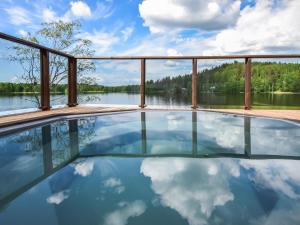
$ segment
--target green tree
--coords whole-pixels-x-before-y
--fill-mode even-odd
[[[45,44],[47,47],[68,53],[72,55],[81,55],[90,56],[94,54],[94,52],[91,48],[91,41],[85,39],[79,38],[80,28],[80,24],[78,21],[74,22],[54,21],[56,22],[42,23],[42,28],[33,34],[28,33],[27,40],[37,43]],[[39,92],[40,76],[40,57],[39,50],[32,48],[19,45],[11,47],[14,51],[12,55],[8,58],[12,61],[18,62],[23,67],[23,73],[18,77],[25,83],[30,84],[30,91],[33,92],[35,99],[34,101],[39,108],[40,106]],[[67,58],[54,54],[50,54],[49,58],[50,80],[50,88],[54,90],[58,90],[57,87],[61,84],[66,83],[68,68]],[[78,82],[80,83],[81,80],[87,72],[95,70],[95,66],[92,61],[82,60],[77,63],[77,68]]]

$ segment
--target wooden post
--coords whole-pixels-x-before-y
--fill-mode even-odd
[[[146,127],[146,117],[145,112],[141,112],[141,140],[142,150],[142,154],[145,155],[147,154],[147,142]]]
[[[50,125],[46,125],[42,127],[42,140],[43,158],[44,170],[44,174],[48,174],[52,171],[53,167],[52,158],[52,151],[51,134],[51,127]]]
[[[192,108],[195,109],[197,108],[197,59],[193,58],[192,63]]]
[[[145,107],[145,82],[146,66],[146,61],[145,59],[141,59],[141,77],[140,92],[140,96],[141,98],[140,103],[140,107],[143,108]]]
[[[48,51],[44,49],[40,49],[40,81],[41,79],[40,86],[41,104],[40,108],[43,110],[49,110],[50,108],[50,95],[49,76],[49,53]]]
[[[71,158],[73,158],[79,154],[79,145],[78,128],[78,121],[77,119],[73,119],[68,121],[69,125],[69,134],[70,150],[70,154]]]
[[[192,113],[192,153],[195,157],[197,154],[197,113],[198,112],[194,111]]]
[[[251,156],[251,118],[249,117],[244,117],[244,148],[245,148],[244,150],[246,155],[250,158]]]
[[[69,107],[73,107],[77,105],[77,62],[76,58],[70,57],[68,59],[68,105]]]
[[[250,110],[251,108],[251,59],[249,58],[245,58],[245,102],[244,109],[246,110]]]

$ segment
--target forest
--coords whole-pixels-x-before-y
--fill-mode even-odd
[[[300,92],[300,65],[293,63],[254,62],[252,65],[252,75],[251,88],[254,93],[287,92]],[[230,93],[230,94],[239,93],[244,91],[244,64],[237,62],[220,65],[210,69],[205,69],[197,74],[197,92],[207,92]],[[175,94],[175,95],[191,93],[191,74],[186,74],[170,77],[165,77],[159,80],[150,80],[146,81],[146,93]],[[80,83],[78,86],[78,93],[95,92],[118,92],[135,93],[139,92],[139,85],[111,86],[105,86],[96,84]],[[16,83],[0,82],[0,94],[19,93],[28,93],[32,92],[32,85],[24,83]],[[58,85],[54,85],[50,88],[52,93],[67,93],[67,84],[60,84]],[[38,88],[33,92],[39,92]]]

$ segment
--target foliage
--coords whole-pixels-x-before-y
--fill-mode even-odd
[[[252,83],[251,87],[253,92],[257,93],[281,91],[282,92],[300,92],[300,65],[291,63],[268,63],[256,62],[252,64]],[[202,92],[237,93],[244,92],[244,64],[235,62],[236,63],[226,64],[209,69],[207,69],[197,74],[197,89],[199,93]],[[173,77],[165,77],[157,81],[149,80],[146,83],[146,93],[149,94],[180,95],[191,95],[191,74],[186,74]],[[140,89],[140,85],[108,86],[98,85],[92,78],[84,77],[83,78],[78,86],[79,93],[94,92],[115,92],[138,93]],[[27,83],[0,83],[0,93],[25,92],[30,92],[32,87]],[[52,92],[66,93],[67,89],[67,84],[58,84],[52,90]]]
[[[56,22],[44,23],[42,24],[42,28],[33,35],[29,33],[26,39],[36,43],[43,43],[50,48],[65,52],[74,55],[83,55],[90,56],[95,52],[90,49],[91,41],[80,38],[78,38],[79,34],[80,24],[79,22],[72,22],[54,21]],[[23,67],[23,74],[18,78],[25,84],[32,84],[26,91],[32,92],[35,97],[35,102],[39,108],[40,102],[38,92],[39,92],[40,76],[40,55],[39,50],[24,46],[17,45],[12,47],[14,53],[8,58],[12,61],[18,62]],[[50,87],[54,92],[61,91],[60,88],[62,84],[66,83],[68,74],[68,59],[65,57],[50,53],[49,55],[50,83]],[[81,78],[90,71],[94,71],[96,66],[90,61],[86,61],[80,60],[77,65],[78,80],[80,81]]]

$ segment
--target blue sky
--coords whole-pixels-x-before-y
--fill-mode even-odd
[[[292,53],[299,52],[300,46],[300,0],[294,0],[157,0],[74,0],[70,1],[64,0],[0,0],[0,31],[20,37],[26,36],[26,32],[34,32],[40,28],[41,22],[47,22],[60,19],[67,21],[74,19],[80,20],[82,24],[81,32],[82,37],[89,39],[93,42],[93,48],[97,55],[218,55],[252,53]],[[114,85],[118,81],[133,83],[138,82],[139,72],[134,63],[122,62],[99,67],[95,73],[101,82]],[[155,79],[165,75],[174,75],[180,73],[190,73],[189,62],[175,62],[165,61],[156,63],[148,73],[149,77]],[[16,70],[6,68],[1,71],[1,80],[8,80],[15,75],[8,73]],[[116,70],[112,82],[112,73],[108,68]],[[131,78],[124,80],[124,73],[129,74]],[[6,51],[1,43],[1,55]],[[212,62],[201,62],[207,66]]]

